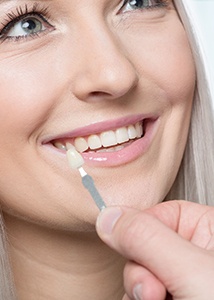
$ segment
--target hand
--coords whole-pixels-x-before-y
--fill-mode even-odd
[[[214,299],[214,208],[184,201],[169,201],[155,206],[149,209],[142,211],[126,207],[110,207],[103,210],[99,216],[97,222],[97,231],[99,236],[105,243],[125,257],[128,261],[124,271],[124,286],[127,293],[122,300],[136,299],[137,300],[162,300],[166,298],[166,293],[170,293],[173,300],[203,300]]]

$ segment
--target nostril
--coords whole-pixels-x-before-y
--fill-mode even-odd
[[[91,92],[91,96],[98,97],[103,96],[107,96],[105,95],[110,96],[112,96],[110,94],[105,92],[95,91],[96,92]]]
[[[103,99],[108,99],[112,98],[112,95],[110,93],[103,91],[93,91],[95,92],[91,92],[88,96],[88,99],[86,99],[90,102],[94,102],[92,101],[97,102],[95,101]]]

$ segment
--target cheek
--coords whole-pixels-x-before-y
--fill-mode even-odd
[[[186,34],[182,25],[176,16],[172,22],[161,24],[158,29],[154,25],[155,31],[152,26],[147,32],[132,32],[131,37],[127,37],[122,41],[126,45],[127,55],[137,70],[140,77],[140,88],[146,103],[150,102],[163,107],[164,112],[161,118],[161,127],[157,138],[150,152],[147,162],[145,162],[142,169],[145,174],[151,174],[151,177],[147,176],[141,177],[143,181],[146,199],[152,203],[153,199],[163,199],[168,192],[175,178],[178,171],[185,147],[188,132],[192,103],[195,87],[195,68],[192,54]],[[148,93],[148,82],[150,85],[150,89]],[[128,45],[125,41],[129,41]]]
[[[161,89],[165,92],[167,97],[169,101],[172,105],[179,104],[187,104],[186,101],[188,99],[192,99],[192,95],[195,88],[195,68],[193,60],[192,54],[187,41],[185,37],[182,38],[177,43],[173,40],[166,51],[163,46],[159,51],[159,59],[154,61],[154,65],[156,65],[156,70],[153,70],[154,78]]]
[[[8,182],[13,182],[14,188],[18,180],[23,187],[28,179],[25,174],[32,174],[34,166],[30,167],[34,160],[38,158],[38,148],[36,144],[39,134],[43,130],[43,126],[51,112],[56,101],[58,99],[55,87],[56,83],[54,77],[50,81],[49,76],[51,73],[49,68],[43,68],[41,60],[34,62],[34,59],[27,59],[6,60],[7,63],[1,62],[0,79],[1,98],[0,99],[1,106],[0,117],[0,133],[1,137],[0,144],[0,156],[2,168],[4,172],[1,176],[0,184],[3,190],[6,190],[6,185],[10,189]],[[17,185],[16,188],[22,188]],[[19,195],[18,190],[16,195]]]
[[[127,47],[131,60],[140,75],[142,83],[142,89],[144,80],[148,80],[164,92],[167,98],[172,104],[181,103],[183,100],[191,97],[195,86],[195,68],[192,54],[188,40],[184,29],[177,16],[175,16],[167,23],[160,24],[159,29],[155,26],[144,30],[146,31],[140,34],[138,33],[132,36],[133,41],[128,44]],[[131,45],[135,45],[134,49]]]
[[[1,61],[1,69],[0,73],[1,107],[0,117],[1,133],[7,135],[7,141],[11,137],[17,139],[18,137],[28,138],[32,132],[44,122],[47,118],[58,97],[56,89],[57,83],[57,76],[49,76],[54,73],[53,66],[47,64],[47,68],[44,68],[44,62],[41,58],[38,61],[36,56],[35,58],[17,59],[14,61],[7,59],[5,63]]]

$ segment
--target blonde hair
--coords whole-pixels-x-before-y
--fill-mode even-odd
[[[214,170],[214,158],[213,154],[214,146],[214,136],[213,113],[211,91],[208,80],[208,68],[203,46],[200,41],[200,39],[195,22],[197,21],[192,14],[191,5],[188,1],[175,0],[174,2],[187,33],[191,46],[195,62],[197,75],[197,85],[196,87],[189,135],[182,163],[176,179],[166,200],[173,199],[184,199],[202,204],[214,205],[213,190],[212,190]]]
[[[7,251],[7,244],[5,231],[2,214],[0,214],[0,299],[3,300],[15,300],[16,298],[15,293],[15,289],[14,287],[12,274],[8,256]]]
[[[203,50],[198,38],[197,33],[194,29],[194,21],[188,8],[188,1],[184,0],[174,0],[176,7],[189,37],[196,65],[197,73],[197,85],[196,89],[189,136],[185,152],[181,166],[176,179],[166,199],[184,199],[204,204],[213,205],[214,202],[212,190],[213,180],[214,160],[212,152],[214,148],[214,140],[213,142],[214,132],[211,100],[211,95],[207,80],[206,81],[207,76],[206,63],[203,58],[202,52]],[[15,300],[16,296],[9,264],[9,260],[7,256],[6,243],[6,236],[2,217],[0,213],[0,299],[5,300]]]

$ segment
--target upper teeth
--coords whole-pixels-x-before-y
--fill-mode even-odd
[[[134,125],[130,125],[126,127],[122,127],[115,130],[106,131],[99,134],[94,134],[87,137],[78,137],[74,139],[73,143],[77,151],[82,152],[83,152],[89,149],[94,150],[98,149],[102,147],[109,147],[124,143],[136,138],[140,138],[142,136],[143,132],[143,126],[141,122],[139,122]],[[58,148],[66,150],[69,146],[67,146],[61,142],[58,141],[53,144]],[[68,144],[71,142],[67,139],[66,143]]]

